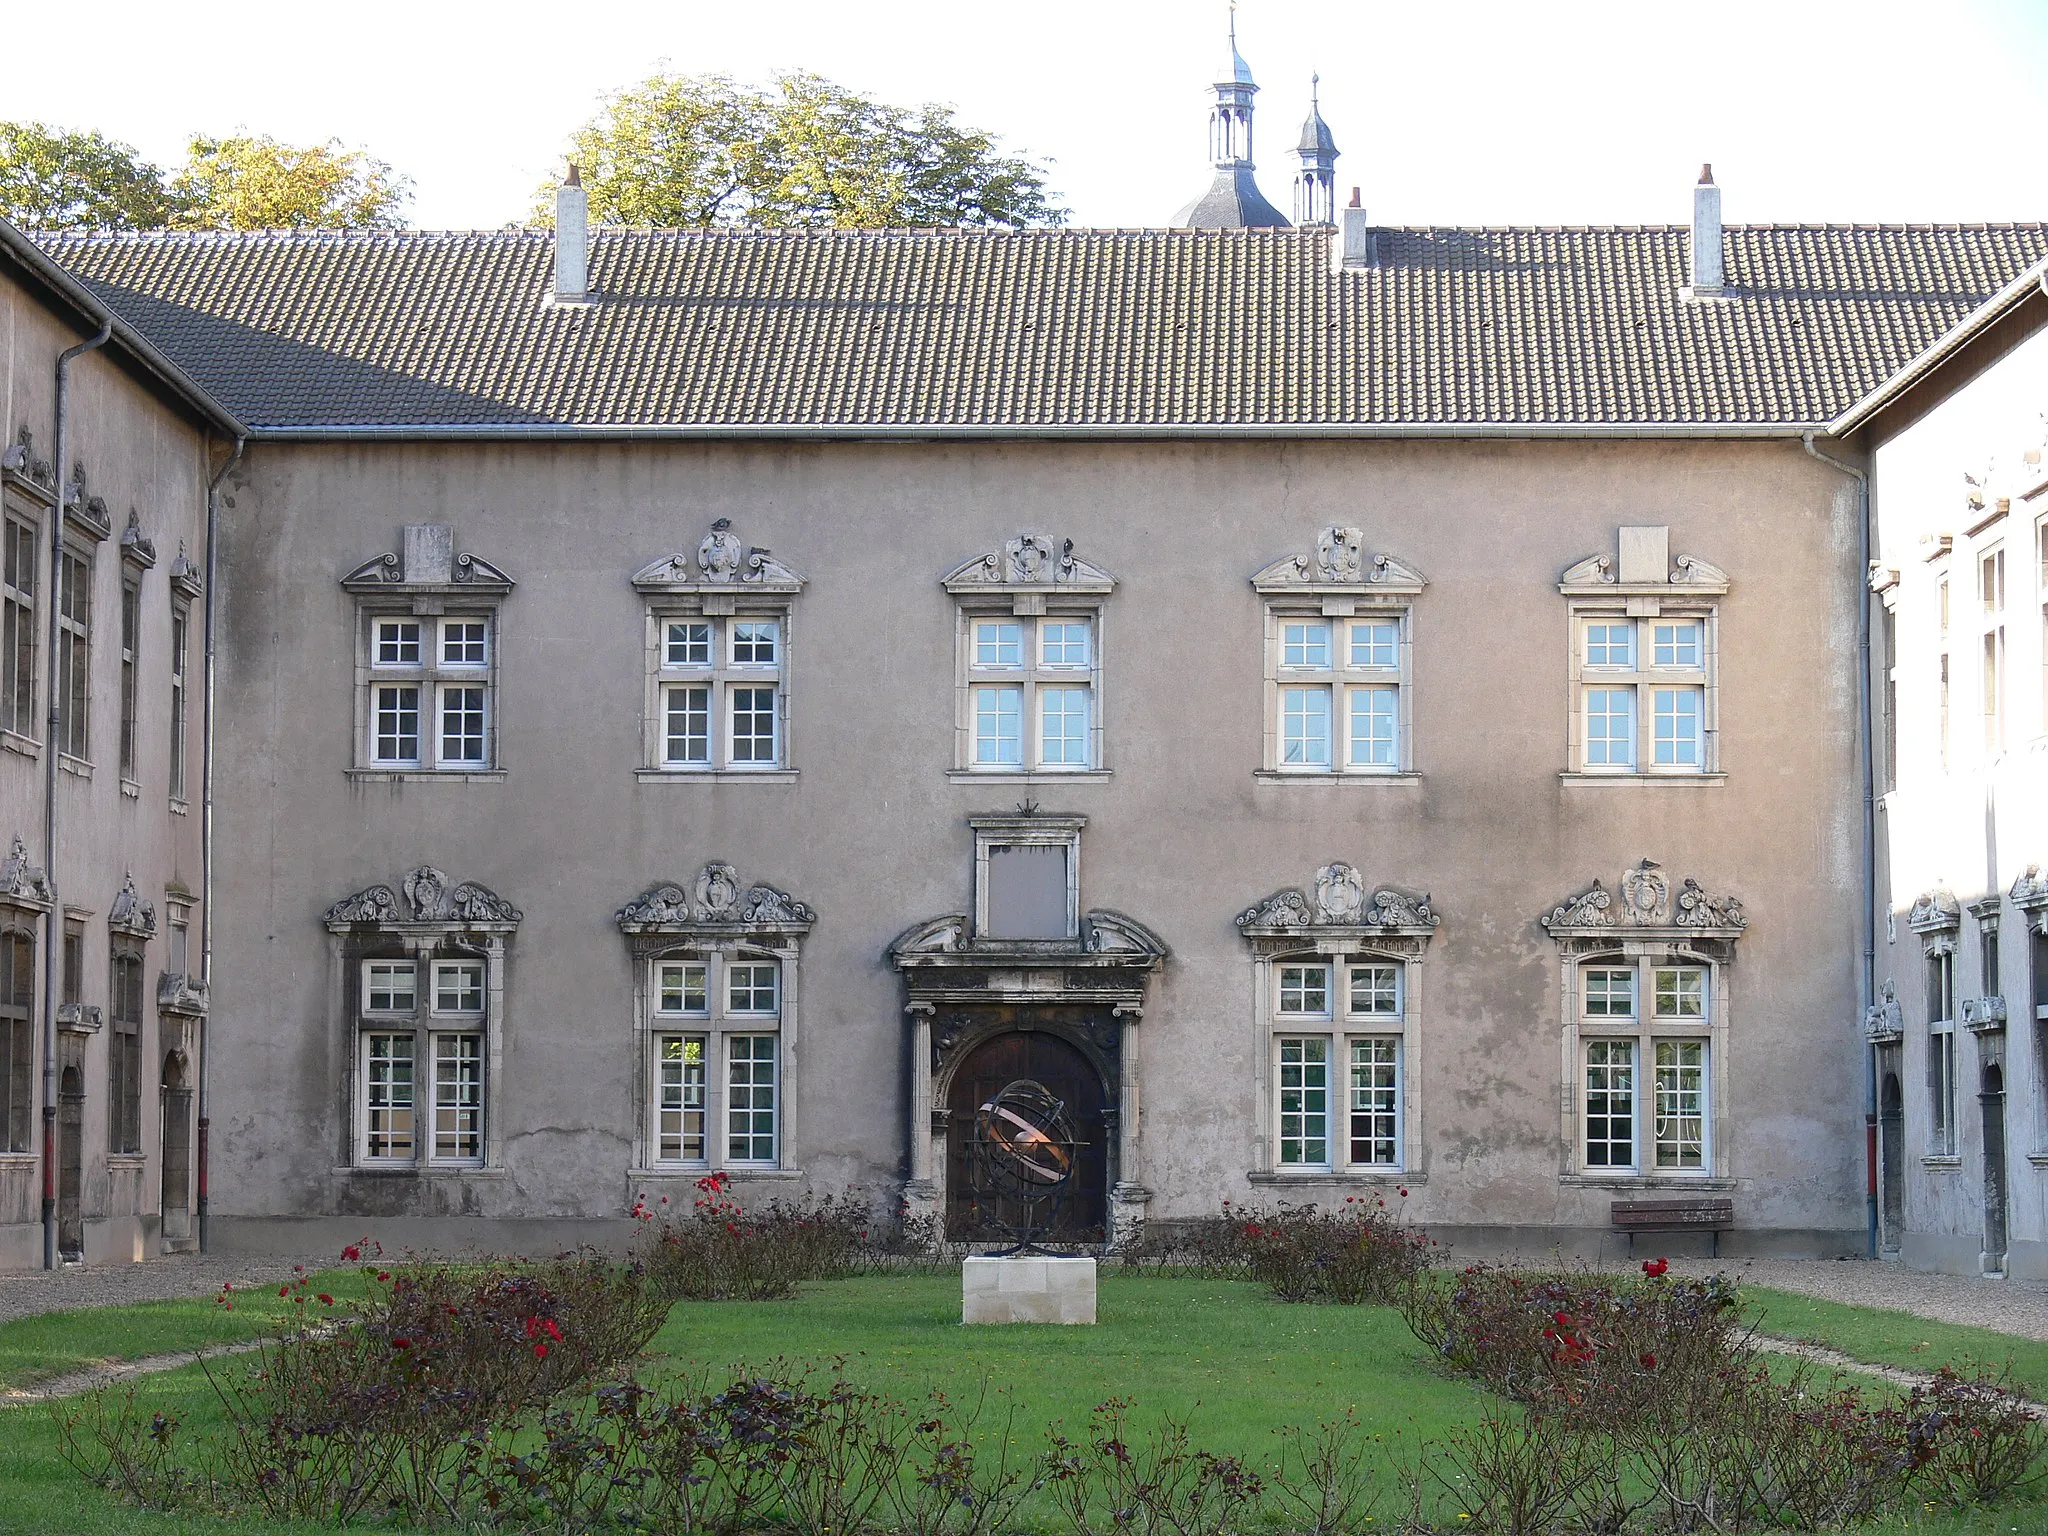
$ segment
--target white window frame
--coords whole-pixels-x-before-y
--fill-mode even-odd
[[[1418,967],[1416,958],[1359,946],[1274,954],[1260,963],[1272,1102],[1267,1151],[1273,1173],[1386,1176],[1404,1173],[1411,1159],[1407,1137],[1411,1092],[1406,1041],[1409,1010]],[[1283,1041],[1320,1039],[1325,1045],[1325,1158],[1319,1165],[1286,1161],[1283,1125],[1285,1083]],[[1353,1077],[1355,1047],[1364,1042],[1393,1043],[1395,1158],[1387,1161],[1352,1156],[1356,1088]],[[1394,1012],[1355,1006],[1361,999],[1353,972],[1393,971]],[[1322,1007],[1291,1008],[1286,1005],[1300,996],[1294,974],[1305,969],[1322,971]],[[1365,1000],[1374,1001],[1378,988],[1369,988]]]
[[[1566,999],[1565,1063],[1570,1092],[1566,1126],[1569,1174],[1596,1182],[1637,1181],[1656,1183],[1720,1180],[1716,1148],[1725,1127],[1727,978],[1723,959],[1687,947],[1683,937],[1668,939],[1628,939],[1567,954],[1563,970]],[[1633,1041],[1632,1160],[1627,1166],[1590,1161],[1588,1127],[1592,1043]],[[1700,1161],[1697,1167],[1659,1162],[1660,1046],[1695,1042],[1700,1048]],[[1615,979],[1627,977],[1627,1012],[1616,1008]]]
[[[704,777],[780,775],[790,772],[788,684],[791,629],[790,603],[752,600],[722,612],[707,611],[704,604],[656,601],[648,605],[649,672],[645,771],[657,774]],[[737,701],[742,691],[773,690],[771,758],[737,760]],[[705,753],[703,760],[671,757],[670,710],[676,693],[683,690],[704,691]],[[775,630],[774,661],[740,660],[741,629],[772,624]],[[689,624],[707,629],[704,661],[671,657],[670,628]]]
[[[357,1071],[362,1088],[359,1094],[359,1120],[356,1136],[356,1162],[363,1167],[414,1167],[418,1164],[421,1141],[420,1069],[417,1034],[409,1025],[393,1023],[374,1025],[360,1030]],[[407,1150],[402,1154],[372,1151],[373,1137],[378,1134],[377,1119],[380,1111],[389,1112],[393,1104],[373,1105],[373,1060],[394,1061],[399,1058],[394,1050],[375,1051],[379,1041],[404,1044],[410,1070],[409,1101],[404,1110],[411,1117],[406,1134]]]
[[[1412,773],[1412,615],[1408,605],[1379,599],[1367,606],[1351,598],[1308,601],[1298,597],[1275,597],[1265,604],[1265,772],[1282,776],[1397,777]],[[1357,762],[1356,707],[1369,693],[1393,693],[1394,750],[1391,762]],[[1302,693],[1320,699],[1326,734],[1324,761],[1309,761],[1290,756],[1290,722],[1297,714],[1295,702]],[[1391,665],[1357,663],[1359,629],[1390,624],[1395,629]],[[1290,634],[1301,626],[1321,626],[1328,636],[1320,664],[1289,644]]]
[[[496,1021],[502,1007],[502,949],[425,940],[411,944],[391,942],[355,962],[352,1007],[358,1034],[352,1162],[363,1167],[460,1170],[485,1167],[493,1162],[492,1109],[500,1067]],[[408,1039],[412,1055],[412,1152],[402,1157],[372,1153],[371,1037]],[[466,1089],[454,1104],[443,1104],[443,1040],[474,1039],[471,1073],[456,1075],[456,1086]],[[462,988],[457,1007],[442,1007],[442,975],[455,968],[478,971],[476,1007],[469,1007]],[[443,1109],[471,1115],[472,1124],[458,1132],[475,1150],[443,1154]],[[393,967],[411,971],[410,1006],[402,1006],[389,983]],[[383,1006],[371,1006],[381,992],[387,999]]]
[[[357,770],[366,772],[432,775],[494,773],[499,770],[497,707],[500,645],[499,613],[496,606],[457,606],[431,613],[364,601],[358,608]],[[482,691],[482,756],[473,757],[447,755],[446,714],[454,689]],[[410,757],[381,755],[384,689],[413,688],[416,705],[416,752]],[[450,626],[484,624],[484,662],[446,659]],[[418,625],[418,643],[415,660],[386,659],[384,629],[396,625]]]
[[[782,1035],[793,956],[788,952],[743,944],[729,947],[693,945],[659,951],[643,960],[647,1026],[646,1170],[653,1171],[723,1167],[772,1169],[778,1166],[784,1105],[780,1046],[777,1050],[774,1103],[776,1158],[737,1161],[726,1155],[730,1142],[730,1075],[734,1062],[732,1039]],[[702,1041],[705,1099],[704,1155],[693,1158],[663,1156],[663,1116],[683,1108],[665,1103],[664,1050],[669,1040]],[[735,1007],[736,972],[742,968],[770,967],[775,1001],[769,1009]],[[691,1006],[687,984],[682,990],[685,1007],[668,1008],[665,970],[681,966],[702,967],[703,978],[702,1006]]]
[[[44,656],[43,616],[44,584],[42,568],[43,532],[39,514],[7,501],[0,533],[6,542],[0,557],[0,621],[5,627],[5,676],[0,678],[6,696],[0,706],[0,730],[22,742],[40,744],[47,724],[37,705],[46,691],[41,666]],[[19,685],[27,683],[25,698]],[[5,579],[11,567],[14,579]]]

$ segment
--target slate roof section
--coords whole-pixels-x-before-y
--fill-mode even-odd
[[[544,231],[101,235],[50,238],[50,252],[248,424],[267,435],[335,430],[744,433],[1066,433],[1111,436],[1182,430],[1246,435],[1358,431],[1370,434],[1759,432],[1823,427],[2048,253],[2048,225],[1727,227],[1727,298],[1685,299],[1687,232],[1682,227],[1381,229],[1373,268],[1332,272],[1327,230],[595,231],[589,308],[551,308],[552,237]]]
[[[1249,165],[1218,169],[1210,187],[1175,215],[1174,224],[1182,228],[1217,230],[1253,228],[1286,228],[1292,222],[1267,200],[1258,186],[1254,171]]]

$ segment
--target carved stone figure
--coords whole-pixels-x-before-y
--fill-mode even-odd
[[[1052,568],[1053,554],[1049,541],[1037,535],[1022,534],[1007,541],[1003,547],[1007,580],[1013,583],[1033,583],[1046,577]],[[1071,540],[1066,546],[1071,553]]]
[[[1316,566],[1323,580],[1330,581],[1359,581],[1363,574],[1364,536],[1361,528],[1332,526],[1322,529],[1317,536],[1316,551]]]
[[[2015,881],[2010,892],[2010,899],[2015,906],[2023,910],[2031,910],[2048,906],[2048,880],[2039,864],[2030,864]]]
[[[18,833],[13,839],[5,861],[0,863],[0,897],[47,905],[54,899],[45,871],[30,864],[28,848]]]
[[[1645,925],[1656,923],[1664,918],[1669,897],[1669,886],[1658,862],[1645,858],[1633,869],[1625,873],[1621,882],[1621,893],[1625,912],[1629,922]]]
[[[814,923],[815,911],[787,893],[764,883],[744,887],[733,864],[713,860],[700,871],[688,893],[676,882],[660,883],[617,911],[615,921],[627,931],[656,930],[680,931],[708,926],[741,927],[784,927]]]
[[[1384,886],[1368,894],[1357,868],[1337,860],[1317,870],[1313,883],[1313,898],[1294,888],[1278,891],[1240,913],[1235,921],[1241,930],[1268,928],[1287,929],[1318,927],[1349,928],[1435,928],[1440,922],[1427,893],[1419,896]]]
[[[1351,925],[1359,923],[1366,903],[1363,882],[1355,868],[1345,863],[1338,862],[1323,866],[1315,876],[1316,920],[1321,923]]]
[[[327,923],[364,923],[387,924],[401,920],[397,896],[390,886],[380,884],[365,889],[332,905],[324,915]]]
[[[716,921],[725,919],[740,896],[740,887],[736,868],[729,863],[714,861],[707,864],[699,874],[695,883],[696,910],[694,916],[700,921]]]
[[[1903,1021],[1902,1010],[1896,998],[1892,981],[1888,979],[1881,984],[1878,999],[1866,1008],[1865,1021],[1866,1036],[1873,1043],[1886,1043],[1899,1040],[1903,1035]]]
[[[1307,897],[1299,889],[1286,889],[1274,893],[1241,913],[1235,921],[1241,929],[1252,927],[1274,927],[1285,928],[1310,926],[1315,919]]]
[[[1373,894],[1366,921],[1374,926],[1397,927],[1436,927],[1442,919],[1434,912],[1430,896],[1426,892],[1418,897],[1383,886]]]
[[[730,519],[720,518],[712,523],[710,530],[700,543],[697,553],[698,568],[708,580],[723,582],[733,581],[740,572],[745,550],[739,539],[730,532]]]
[[[140,897],[131,871],[125,875],[123,884],[110,906],[107,920],[109,928],[137,936],[146,937],[155,934],[156,920],[153,905]]]
[[[1920,933],[1960,927],[1960,906],[1952,891],[1945,888],[1936,888],[1923,893],[1917,898],[1909,912],[1908,921],[1912,929]]]
[[[1615,920],[1611,910],[1614,899],[1597,878],[1589,889],[1554,908],[1544,923],[1549,927],[1611,926]]]
[[[943,578],[947,591],[958,592],[997,587],[1059,586],[1069,591],[1108,593],[1115,582],[1103,571],[1076,556],[1071,538],[1055,542],[1047,536],[1021,532],[996,549],[963,563]]]
[[[1716,897],[1704,891],[1693,878],[1684,879],[1676,904],[1675,921],[1682,926],[1736,928],[1746,928],[1747,918],[1738,899],[1731,896]]]

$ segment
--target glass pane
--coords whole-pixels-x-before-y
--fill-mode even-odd
[[[1325,621],[1283,621],[1281,628],[1281,665],[1289,667],[1305,667],[1326,668],[1330,665],[1330,626]]]
[[[1279,1011],[1284,1014],[1327,1016],[1329,1009],[1329,967],[1324,965],[1286,965],[1279,968]]]
[[[1330,764],[1330,690],[1320,687],[1290,687],[1281,689],[1281,762],[1283,766],[1327,768]]]
[[[1391,1037],[1355,1040],[1351,1044],[1350,1114],[1350,1159],[1354,1164],[1392,1166],[1400,1164],[1399,1123],[1399,1042]]]
[[[1632,1018],[1636,1016],[1635,990],[1637,973],[1632,969],[1587,969],[1584,973],[1584,1012],[1587,1017]]]
[[[1087,620],[1045,620],[1041,627],[1041,665],[1050,668],[1086,668],[1090,663],[1090,624]]]
[[[420,687],[416,685],[382,685],[373,690],[375,707],[373,752],[375,761],[382,764],[417,764],[420,756]]]
[[[1586,708],[1586,762],[1589,767],[1633,767],[1635,758],[1634,688],[1589,688],[1585,690]]]
[[[435,966],[435,1011],[442,1013],[481,1013],[484,1008],[484,964],[480,961],[437,962]]]
[[[481,1107],[483,1076],[482,1036],[474,1034],[438,1034],[434,1036],[434,1158],[452,1160],[476,1160],[481,1158]]]
[[[417,620],[379,620],[376,624],[376,641],[375,660],[377,665],[416,665],[420,664],[421,626]]]
[[[1353,1014],[1395,1017],[1401,1014],[1400,985],[1401,967],[1394,965],[1352,966],[1350,973],[1350,1009]]]
[[[732,628],[732,659],[735,665],[775,665],[779,659],[779,621],[734,621]]]
[[[378,1159],[410,1159],[413,1155],[413,1037],[409,1034],[370,1034],[365,1041],[364,1103],[365,1107],[365,1150],[368,1157]]]
[[[1391,620],[1372,620],[1353,623],[1350,633],[1350,666],[1357,667],[1394,668],[1399,664],[1399,624]]]
[[[416,1006],[416,967],[414,961],[370,961],[365,964],[364,990],[365,994],[364,1008],[372,1012],[412,1012]]]
[[[1704,1166],[1706,1084],[1704,1043],[1697,1041],[1657,1041],[1655,1048],[1655,1163],[1659,1168],[1700,1169]]]
[[[1654,762],[1660,766],[1699,767],[1701,760],[1701,690],[1689,688],[1669,689],[1653,689],[1653,736]]]
[[[1328,1164],[1328,1039],[1315,1037],[1280,1040],[1279,1044],[1278,1101],[1279,1161],[1284,1166],[1319,1166]]]
[[[730,688],[732,728],[731,761],[733,765],[772,766],[778,761],[776,689],[772,687]]]
[[[728,1099],[728,1160],[738,1162],[774,1162],[776,1155],[777,1064],[775,1036],[726,1036]]]
[[[703,1160],[706,1156],[706,1068],[704,1036],[668,1036],[657,1038],[657,1160],[666,1162]]]
[[[1014,687],[978,687],[973,690],[975,725],[973,762],[979,766],[1022,766],[1022,690]]]
[[[1353,766],[1393,768],[1398,766],[1398,690],[1390,686],[1370,686],[1350,689],[1350,761]]]
[[[1699,1019],[1705,1017],[1705,971],[1697,968],[1669,969],[1660,968],[1654,972],[1654,1011],[1657,1018]]]
[[[446,687],[441,690],[441,740],[440,757],[443,764],[482,764],[486,758],[485,719],[485,689],[480,686]]]
[[[728,1011],[735,1013],[775,1014],[778,1009],[778,989],[779,967],[777,962],[729,963],[726,969],[728,986]]]
[[[670,687],[664,691],[666,708],[664,762],[671,764],[705,765],[710,762],[710,690],[707,686]]]
[[[1007,621],[977,621],[974,626],[974,665],[983,668],[1021,668],[1023,664],[1023,628],[1019,623]]]
[[[441,664],[452,667],[480,667],[486,664],[486,621],[482,619],[445,619],[441,625],[442,643]]]
[[[708,666],[711,661],[711,647],[710,624],[703,622],[671,622],[666,625],[665,662],[666,666]]]
[[[1586,1045],[1585,1092],[1585,1149],[1587,1167],[1633,1168],[1635,1162],[1634,1139],[1634,1041],[1592,1041]]]
[[[700,1013],[707,1010],[707,969],[703,962],[663,962],[658,969],[659,1011],[671,1013],[683,1012]]]
[[[1589,666],[1632,668],[1634,664],[1635,623],[1631,620],[1588,622],[1585,628],[1585,664]]]
[[[1661,621],[1652,625],[1653,661],[1656,666],[1695,668],[1701,666],[1701,623],[1696,620]]]
[[[1089,761],[1089,738],[1090,690],[1086,688],[1043,688],[1039,694],[1041,709],[1041,756],[1044,764],[1060,766],[1086,766]]]

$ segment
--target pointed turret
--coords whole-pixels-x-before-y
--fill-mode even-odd
[[[1208,190],[1180,212],[1174,221],[1178,226],[1201,228],[1286,227],[1290,221],[1266,200],[1255,182],[1252,140],[1253,99],[1258,90],[1250,69],[1236,46],[1234,5],[1231,13],[1228,61],[1214,85],[1209,124],[1210,153],[1216,176]]]
[[[1311,111],[1303,127],[1297,150],[1300,166],[1296,176],[1294,208],[1295,222],[1302,225],[1333,225],[1336,221],[1334,165],[1339,153],[1328,125],[1321,117],[1319,107],[1319,76],[1312,75]]]

